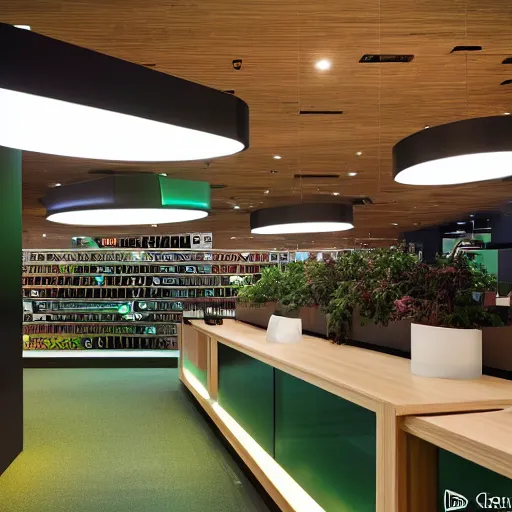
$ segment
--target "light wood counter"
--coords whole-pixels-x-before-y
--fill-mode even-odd
[[[413,417],[405,419],[403,429],[413,435],[507,477],[512,479],[512,409],[499,411],[465,414],[428,417]]]
[[[375,410],[381,405],[391,407],[397,416],[451,412],[498,409],[512,405],[512,382],[488,376],[475,380],[459,380],[437,379],[415,376],[410,373],[409,360],[360,348],[334,345],[325,340],[305,335],[301,343],[291,345],[269,344],[265,341],[266,331],[234,320],[225,320],[222,326],[209,326],[195,319],[192,324],[199,331],[259,360],[369,409]]]
[[[266,343],[266,330],[233,320],[225,320],[222,326],[208,326],[201,320],[192,320],[190,326],[184,326],[181,351],[196,354],[202,351],[206,354],[207,386],[210,397],[217,398],[217,346],[221,343],[262,362],[374,412],[376,419],[376,512],[430,512],[435,509],[437,491],[435,474],[436,448],[423,441],[417,433],[410,430],[420,424],[423,431],[428,430],[421,422],[429,419],[405,417],[415,415],[457,413],[503,409],[512,406],[512,382],[487,376],[474,380],[454,380],[419,377],[411,374],[409,360],[361,348],[334,345],[328,341],[305,335],[300,343],[291,345]],[[255,474],[260,470],[230,434],[211,408],[211,404],[197,393],[184,378],[180,363],[181,378]],[[257,477],[283,510],[292,510],[270,481],[263,476]],[[434,421],[451,421],[449,417],[432,418],[434,423],[427,423],[430,429],[442,429]],[[492,445],[482,449],[482,458],[498,448]],[[460,414],[461,426],[471,415],[479,419],[479,414]],[[474,431],[489,428],[482,419]],[[453,435],[463,446],[464,433]]]

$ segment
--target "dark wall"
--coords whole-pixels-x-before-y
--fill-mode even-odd
[[[436,226],[414,231],[404,233],[403,235],[407,243],[423,243],[423,261],[428,262],[432,262],[435,260],[436,254],[441,254],[442,250],[442,236],[439,227]]]
[[[494,215],[491,220],[492,230],[492,243],[512,243],[512,215]],[[507,282],[512,283],[512,249],[502,249],[498,251],[498,280],[501,282]]]
[[[21,189],[21,166],[22,156],[21,151],[0,147],[0,232],[2,247],[0,260],[2,281],[0,287],[0,316],[1,320],[0,353],[0,475],[22,450],[23,444],[22,346],[22,308],[21,285],[22,245]]]

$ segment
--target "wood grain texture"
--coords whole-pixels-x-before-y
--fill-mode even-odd
[[[398,490],[397,485],[399,481],[397,473],[398,472],[397,449],[397,423],[398,419],[395,413],[394,405],[389,404],[382,404],[376,411],[377,444],[376,471],[376,512],[397,512],[397,508]]]
[[[83,0],[76,2],[57,0],[3,0],[2,22],[31,25],[34,31],[141,64],[155,64],[153,68],[223,90],[232,90],[249,104],[251,113],[251,147],[247,152],[209,162],[129,164],[66,158],[30,153],[24,154],[24,247],[69,247],[71,235],[133,234],[135,228],[79,229],[46,222],[39,199],[54,183],[70,183],[94,177],[88,172],[102,170],[165,172],[174,177],[205,180],[228,187],[213,191],[213,211],[207,219],[187,224],[136,228],[141,234],[192,231],[214,231],[216,248],[243,248],[350,247],[368,243],[373,246],[389,244],[403,231],[454,219],[473,211],[494,209],[510,198],[511,182],[501,181],[450,187],[409,187],[394,183],[391,173],[391,148],[398,140],[425,127],[476,116],[499,115],[512,110],[510,87],[498,85],[511,76],[511,67],[500,64],[504,57],[512,55],[512,3],[501,0],[433,0],[426,2],[399,0],[338,1],[272,0],[219,0],[215,2],[120,0]],[[248,213],[255,208],[300,202],[301,183],[292,176],[301,173],[338,173],[335,180],[314,179],[302,183],[304,200],[338,201],[342,197],[371,196],[374,205],[355,207],[355,230],[339,234],[250,237]],[[415,59],[410,64],[359,64],[362,53],[415,53]],[[455,45],[481,44],[484,51],[467,55],[449,53]],[[344,110],[342,116],[300,116],[299,110]],[[321,73],[313,65],[322,57],[332,60],[332,69]],[[231,60],[243,58],[242,70],[234,71]],[[348,171],[358,172],[357,177],[348,177]]]
[[[512,404],[512,382],[488,376],[475,380],[462,381],[443,379],[434,379],[416,376],[410,373],[409,360],[360,348],[334,345],[327,341],[309,336],[303,336],[303,341],[294,345],[266,344],[266,331],[234,320],[225,320],[222,326],[209,326],[198,320],[190,322],[198,331],[261,361],[273,366],[364,407],[376,411],[383,404],[393,405],[396,416],[495,409]]]
[[[411,417],[404,420],[404,430],[411,434],[493,471],[512,479],[512,409],[500,411],[455,415],[424,417]]]
[[[216,339],[208,337],[208,367],[207,372],[208,390],[210,397],[214,400],[218,400],[218,343]]]
[[[398,492],[398,512],[431,512],[437,509],[437,447],[417,437],[406,433],[402,428],[398,428],[396,451],[399,464],[398,468],[396,488]]]

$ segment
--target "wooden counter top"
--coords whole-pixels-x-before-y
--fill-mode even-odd
[[[404,420],[404,430],[433,444],[447,450],[512,479],[512,409],[500,411],[428,417],[409,417]]]
[[[476,380],[453,380],[428,378],[411,375],[409,368],[409,360],[369,350],[347,346],[338,346],[319,338],[303,335],[303,341],[294,345],[266,344],[266,331],[234,320],[225,320],[222,326],[208,326],[201,320],[195,320],[190,323],[200,331],[235,349],[324,389],[373,410],[383,405],[392,407],[396,415],[409,415],[496,409],[512,406],[512,381],[486,376]]]

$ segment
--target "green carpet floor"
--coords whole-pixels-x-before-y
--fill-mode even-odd
[[[265,504],[193,405],[189,396],[179,383],[176,369],[27,369],[25,375],[25,450],[0,479],[0,512],[253,512],[267,511]]]

